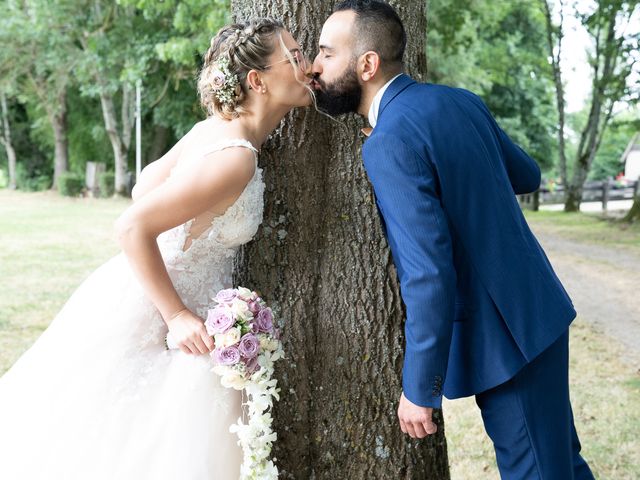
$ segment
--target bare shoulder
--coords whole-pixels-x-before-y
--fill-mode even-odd
[[[208,189],[212,188],[221,189],[230,193],[242,191],[253,177],[256,169],[256,160],[252,149],[240,146],[232,146],[193,157],[182,169],[173,176],[171,183],[184,184],[190,185],[190,190]]]

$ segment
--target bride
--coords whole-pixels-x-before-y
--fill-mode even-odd
[[[0,380],[0,477],[9,480],[238,480],[242,452],[229,428],[241,414],[241,393],[221,387],[218,377],[210,371],[213,343],[202,323],[215,292],[231,286],[232,263],[237,248],[252,239],[262,219],[264,185],[257,164],[257,150],[290,109],[311,104],[305,60],[296,41],[278,20],[259,19],[222,28],[211,42],[197,86],[209,118],[195,125],[164,157],[145,168],[132,194],[134,202],[117,220],[116,229],[123,252],[96,270],[78,289],[35,343]],[[166,350],[164,340],[167,331],[180,350]]]

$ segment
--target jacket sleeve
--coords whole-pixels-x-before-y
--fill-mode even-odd
[[[405,337],[406,341],[402,383],[405,396],[413,403],[425,407],[440,408],[442,400],[442,387],[445,377],[453,326],[456,278],[452,255],[452,245],[448,225],[437,190],[437,180],[432,163],[421,157],[403,142],[394,136],[381,133],[372,136],[364,145],[363,154],[366,169],[372,184],[400,281],[402,298],[406,307]]]
[[[472,102],[476,104],[491,124],[496,135],[501,148],[508,176],[515,195],[531,193],[539,189],[541,180],[541,172],[539,167],[535,161],[520,147],[511,140],[498,124],[486,105],[478,96],[469,91],[465,91]]]
[[[541,172],[539,167],[535,161],[521,148],[512,141],[508,136],[497,124],[494,119],[495,125],[504,156],[506,169],[511,184],[515,194],[521,194],[532,193],[539,189],[541,180]]]

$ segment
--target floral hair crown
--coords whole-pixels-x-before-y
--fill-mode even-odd
[[[215,93],[214,94],[219,101],[224,104],[233,104],[236,98],[236,89],[239,84],[238,76],[229,70],[229,59],[222,57],[214,63],[215,70],[214,71],[211,86]]]

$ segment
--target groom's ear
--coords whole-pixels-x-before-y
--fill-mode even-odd
[[[360,58],[359,66],[361,70],[359,74],[362,81],[367,82],[373,79],[377,74],[380,68],[380,58],[377,52],[373,51],[366,51]]]

